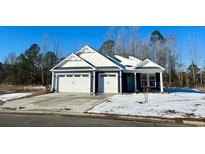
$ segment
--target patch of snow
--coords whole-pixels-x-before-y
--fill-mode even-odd
[[[0,101],[6,101],[15,99],[27,96],[32,95],[32,93],[10,93],[12,94],[8,94],[0,95]]]
[[[125,115],[153,117],[176,118],[195,117],[198,118],[205,118],[205,94],[199,93],[173,93],[169,94],[165,93],[164,94],[156,93],[149,93],[148,95],[148,99],[149,99],[147,103],[143,101],[145,101],[145,97],[143,93],[139,93],[141,94],[119,95],[115,95],[106,101],[96,106],[87,112],[94,113],[103,113],[110,114]]]
[[[44,86],[24,86],[25,91],[26,89],[35,90],[42,89],[46,89],[46,87]]]

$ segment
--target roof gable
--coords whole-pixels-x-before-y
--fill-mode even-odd
[[[88,63],[78,56],[74,54],[70,54],[69,56],[64,59],[64,60],[59,63],[54,67],[51,70],[51,71],[55,69],[67,69],[65,68],[72,69],[70,68],[75,69],[81,68],[84,69],[82,68],[86,69],[84,68],[89,69],[95,69],[92,65]]]
[[[86,45],[87,46],[85,46],[76,53],[77,55],[89,63],[93,65],[93,66],[98,68],[103,67],[113,67],[121,69],[123,69],[121,65],[116,61],[115,61],[109,57],[104,55],[101,53],[90,47]]]
[[[145,60],[133,67],[133,69],[142,68],[142,69],[145,68],[143,69],[152,68],[156,68],[160,69],[165,70],[164,68],[159,65],[148,59],[145,59]]]

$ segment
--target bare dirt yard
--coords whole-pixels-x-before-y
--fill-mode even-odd
[[[205,93],[205,87],[198,87],[195,89],[202,91],[204,91]]]

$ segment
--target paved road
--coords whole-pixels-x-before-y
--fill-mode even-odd
[[[157,126],[162,127],[183,126],[184,125],[171,124],[165,123],[167,124],[148,122],[130,121],[120,120],[102,119],[98,118],[78,117],[68,116],[48,115],[32,115],[12,114],[0,114],[0,126],[3,127],[5,126],[8,127],[56,127],[104,127],[153,127]]]

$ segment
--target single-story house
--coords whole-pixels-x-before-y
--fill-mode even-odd
[[[162,74],[165,69],[157,64],[148,59],[142,61],[134,57],[130,56],[127,58],[117,55],[113,58],[98,51],[88,46],[85,46],[75,53],[70,54],[70,55],[58,64],[51,69],[52,75],[52,90],[59,92],[97,93],[115,93],[138,92],[142,91],[145,87],[153,90],[157,90],[163,92],[163,79]]]

